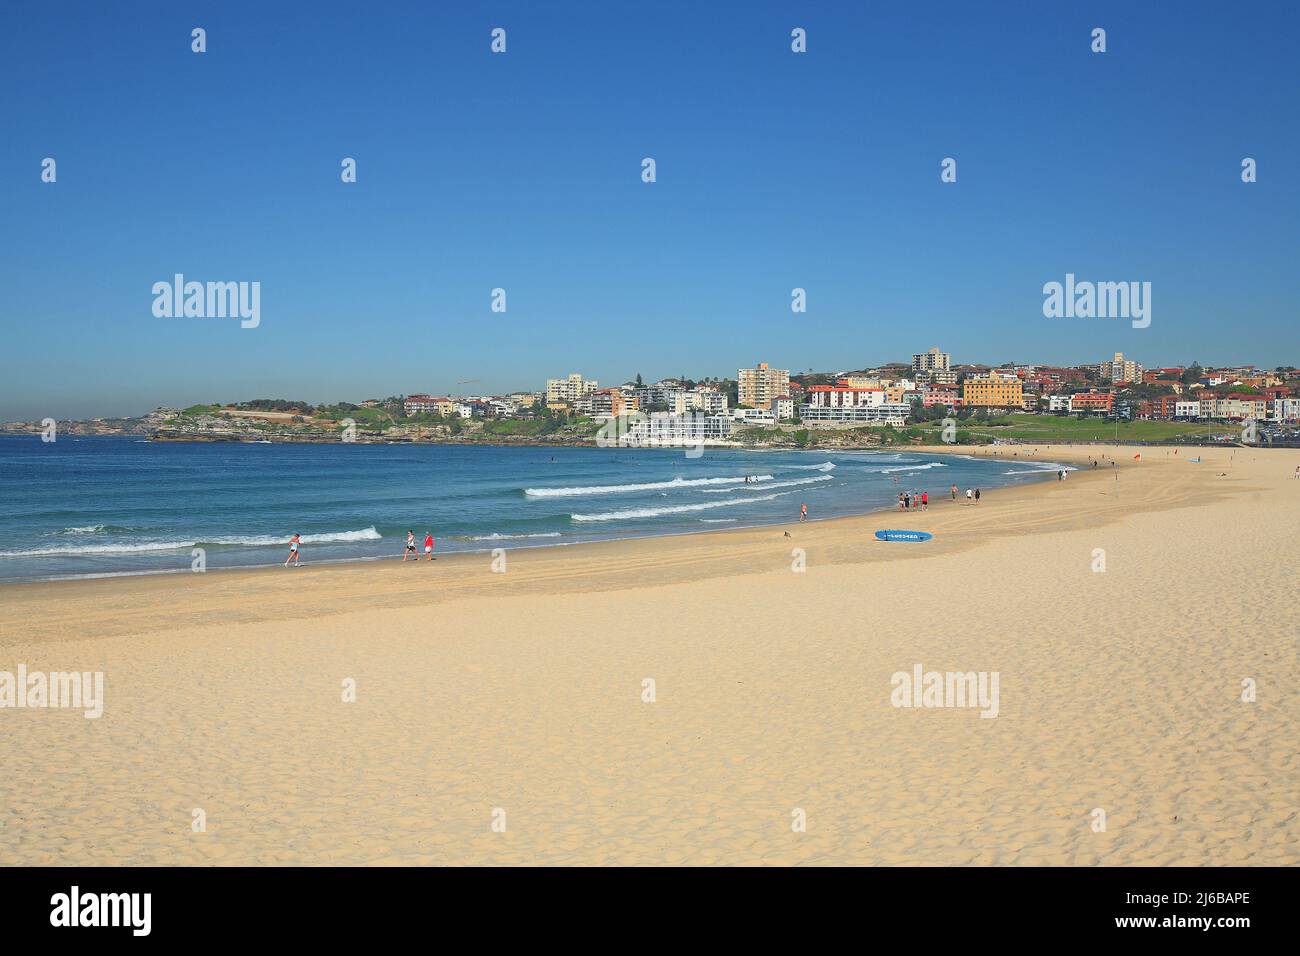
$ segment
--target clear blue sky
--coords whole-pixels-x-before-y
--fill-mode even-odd
[[[0,25],[0,333],[0,419],[140,413],[157,405],[278,396],[316,401],[456,390],[456,379],[481,379],[469,392],[543,387],[545,378],[577,371],[604,381],[731,374],[760,360],[797,370],[854,368],[900,359],[937,344],[961,362],[1091,362],[1121,350],[1144,363],[1300,364],[1295,286],[1300,265],[1300,92],[1293,49],[1300,22],[1296,3],[675,3],[277,3],[213,2],[54,3],[7,7]],[[154,318],[150,287],[179,271],[191,279],[261,281],[261,327],[244,331],[232,320]],[[1070,271],[1085,279],[1151,281],[1153,324],[1042,317],[1042,285]],[[339,182],[342,157],[357,158],[359,183]],[[507,29],[508,53],[489,53],[490,29]],[[1108,29],[1108,53],[1089,52],[1092,27]],[[1240,182],[1242,157],[1258,159],[1259,182]],[[957,158],[958,183],[940,183],[939,162]],[[789,311],[793,286],[807,288],[808,313]],[[489,311],[490,289],[507,289],[508,313]],[[207,28],[208,53],[190,52],[192,27]],[[58,183],[39,182],[43,157],[58,160]],[[642,157],[657,159],[658,183],[640,182]],[[809,53],[792,54],[789,34],[806,27]]]

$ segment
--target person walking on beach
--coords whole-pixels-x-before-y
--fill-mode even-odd
[[[980,500],[981,494],[980,490],[977,486],[974,491],[974,495],[975,503],[978,504]]]
[[[911,494],[912,493],[908,492],[904,494],[904,510],[906,511],[910,510],[911,506]]]
[[[928,492],[922,492],[921,497],[921,507],[922,511],[928,511]]]
[[[418,564],[418,555],[416,549],[415,537],[413,530],[408,529],[406,543],[402,562],[405,563],[408,558],[413,558]]]
[[[954,502],[957,501],[958,495],[958,488],[955,484],[951,486],[951,498]]]
[[[898,496],[898,510],[900,511],[904,510],[904,496],[901,491]]]
[[[801,503],[800,514],[800,522],[806,521],[807,517],[807,507],[806,503]]]
[[[433,555],[434,545],[434,540],[430,531],[426,531],[426,535],[424,541],[424,551],[429,561],[435,560]]]
[[[973,497],[973,493],[972,489],[968,488],[965,493],[965,496],[968,504],[972,503]]]
[[[300,558],[299,548],[301,537],[299,533],[294,533],[289,544],[290,551],[284,565],[287,567],[291,560],[295,566],[299,566]]]

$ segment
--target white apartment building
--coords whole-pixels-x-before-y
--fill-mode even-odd
[[[667,413],[679,415],[684,414],[690,406],[688,402],[686,390],[679,385],[661,382],[653,385],[638,387],[632,390],[633,396],[637,398],[641,409],[645,409],[652,405],[659,404],[666,405]]]
[[[838,406],[807,404],[800,407],[800,416],[803,423],[842,423],[904,426],[911,410],[909,405],[898,403],[883,403],[872,405],[842,405]]]
[[[728,409],[728,398],[726,393],[707,386],[699,386],[686,393],[687,403],[690,410],[701,411],[711,415],[716,414],[725,414]]]
[[[548,404],[555,403],[571,403],[587,397],[599,388],[598,382],[594,380],[585,380],[580,373],[571,373],[566,379],[548,379],[546,386],[546,400]]]
[[[620,444],[636,447],[681,447],[728,439],[731,433],[731,419],[725,415],[707,415],[695,413],[677,414],[654,412],[647,416],[638,416],[629,420],[631,426],[619,439]]]
[[[795,404],[794,399],[787,395],[783,395],[775,398],[772,403],[772,411],[777,421],[793,419],[795,414]]]
[[[1071,409],[1071,400],[1072,396],[1069,394],[1054,394],[1049,397],[1049,411],[1054,412],[1069,412]]]
[[[757,409],[770,409],[772,400],[776,397],[789,394],[789,370],[770,369],[767,363],[759,363],[756,367],[738,369],[738,403]]]
[[[1300,398],[1279,398],[1272,401],[1272,418],[1278,421],[1293,422],[1300,421]]]
[[[730,415],[733,420],[751,425],[775,425],[776,417],[770,409],[747,408],[737,408],[731,410]]]
[[[814,385],[806,389],[806,398],[809,404],[821,408],[835,408],[877,406],[886,404],[888,392],[886,388],[878,387],[860,387],[848,385],[829,386],[825,385]],[[901,388],[897,394],[902,395]]]
[[[1200,417],[1200,402],[1196,401],[1175,401],[1175,417],[1192,419]]]

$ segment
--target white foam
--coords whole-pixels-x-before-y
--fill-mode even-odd
[[[290,534],[279,535],[225,536],[195,540],[154,541],[77,545],[9,551],[0,551],[0,558],[101,554],[128,554],[189,549],[201,545],[270,546],[287,546]],[[373,526],[359,531],[329,532],[301,535],[302,543],[322,543],[379,540],[382,536]]]
[[[291,534],[273,535],[223,536],[200,539],[199,544],[210,544],[244,546],[287,546]],[[382,540],[382,535],[372,526],[365,529],[354,531],[327,532],[301,535],[301,543],[331,543],[357,541]]]
[[[783,466],[791,469],[804,470],[812,470],[828,472],[836,468],[834,463],[828,461],[817,465],[799,465]]]
[[[589,486],[550,488],[524,488],[524,494],[528,497],[543,498],[628,493],[709,485],[723,485],[742,484],[746,482],[746,476],[691,479],[676,478],[667,481],[617,485]],[[773,475],[750,476],[750,481],[772,481]]]
[[[820,475],[820,476],[782,481],[776,481],[757,486],[750,485],[750,487],[765,491],[770,489],[805,485],[820,482],[833,480],[831,475]],[[739,489],[729,488],[721,489],[705,489],[704,493],[712,494],[733,492]]]
[[[476,541],[500,540],[509,539],[521,539],[542,538],[561,537],[561,532],[551,532],[547,533],[508,534],[494,533],[471,537],[467,540]]]
[[[1073,466],[1048,462],[1021,462],[1013,461],[1007,463],[1024,466],[1022,471],[1009,471],[1002,473],[1007,475],[1026,474],[1037,472],[1073,471],[1078,470]]]
[[[614,521],[636,518],[651,518],[669,514],[684,513],[752,503],[752,502],[772,500],[794,492],[779,492],[771,495],[731,499],[721,501],[656,508],[639,508],[593,514],[574,514],[570,516],[574,521],[585,522]]]
[[[866,467],[861,470],[868,472],[881,473],[904,472],[927,470],[932,468],[949,467],[941,462],[932,462],[930,463],[923,463],[883,467]]]

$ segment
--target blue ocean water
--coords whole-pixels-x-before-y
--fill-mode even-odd
[[[193,548],[203,548],[208,570],[283,562],[291,534],[303,534],[303,563],[401,556],[407,529],[435,535],[438,553],[704,531],[796,520],[802,502],[813,520],[894,507],[899,491],[927,491],[934,497],[945,495],[952,484],[985,489],[1052,476],[1057,466],[1044,461],[989,460],[966,454],[934,456],[905,452],[750,451],[708,448],[700,458],[687,458],[682,450],[346,444],[323,445],[163,443],[120,437],[65,437],[48,444],[35,437],[0,437],[0,580],[190,570]],[[909,519],[890,517],[881,527],[907,526]]]

